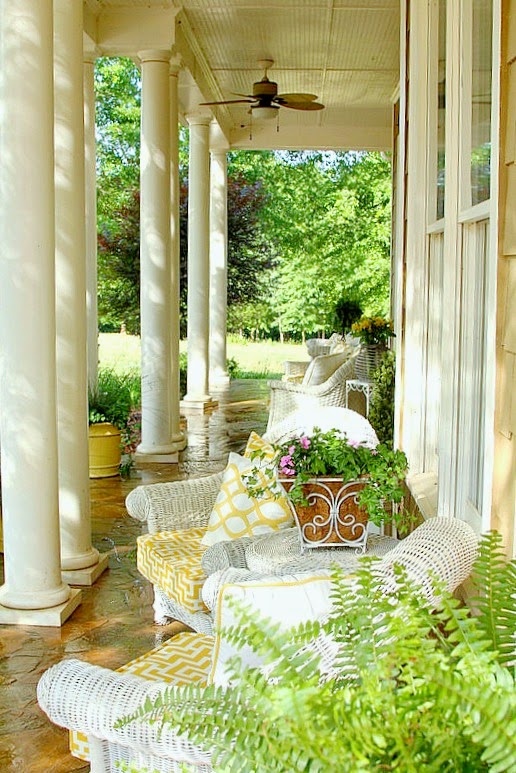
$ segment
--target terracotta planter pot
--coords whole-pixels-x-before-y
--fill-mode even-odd
[[[89,478],[96,478],[110,477],[118,475],[120,470],[121,456],[121,435],[120,430],[110,423],[99,423],[90,425],[89,430]]]
[[[387,351],[386,345],[381,344],[374,344],[361,347],[355,359],[355,371],[358,379],[364,381],[370,381],[374,370],[378,367],[384,355]]]
[[[358,496],[365,486],[364,480],[356,480],[343,482],[342,478],[323,477],[323,478],[312,479],[303,485],[303,492],[309,504],[305,506],[290,502],[296,522],[300,530],[302,547],[336,547],[340,546],[353,547],[366,551],[368,514],[358,503]],[[293,486],[293,480],[281,478],[281,482],[287,493]]]

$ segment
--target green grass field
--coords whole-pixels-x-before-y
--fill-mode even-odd
[[[283,361],[288,360],[308,360],[306,347],[302,344],[290,343],[283,344],[273,341],[263,341],[253,342],[231,336],[227,345],[228,357],[235,359],[241,371],[247,374],[252,374],[256,377],[269,377],[280,376],[283,372]],[[111,367],[120,372],[131,370],[140,367],[140,337],[114,333],[99,333],[99,360],[101,366]],[[185,353],[187,349],[186,340],[180,343],[180,350]]]

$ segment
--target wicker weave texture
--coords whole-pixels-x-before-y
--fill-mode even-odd
[[[294,383],[279,381],[268,382],[271,392],[269,418],[267,428],[267,434],[277,424],[290,414],[296,411],[302,411],[309,414],[324,406],[345,406],[346,381],[355,378],[355,364],[356,354],[354,354],[333,373],[328,380],[318,386],[312,387]]]
[[[179,738],[167,727],[160,732],[158,726],[143,722],[134,722],[120,728],[114,727],[116,721],[140,708],[147,698],[154,699],[170,685],[151,682],[136,675],[115,672],[70,658],[45,671],[39,682],[37,692],[39,705],[56,725],[81,732],[124,748],[123,757],[143,767],[143,762],[148,770],[158,770],[162,773],[181,770],[177,763],[183,762],[205,766],[200,770],[211,771],[210,756],[183,737]],[[118,756],[123,752],[106,749],[105,760]],[[120,770],[110,764],[106,771]],[[179,701],[183,688],[177,687]]]
[[[222,482],[222,473],[217,473],[205,477],[168,483],[158,483],[140,486],[130,492],[126,499],[126,507],[130,516],[141,521],[147,521],[149,533],[154,533],[170,530],[178,530],[196,527],[206,527],[216,498]]]

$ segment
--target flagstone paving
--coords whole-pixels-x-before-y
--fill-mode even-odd
[[[133,471],[129,479],[112,478],[90,481],[91,497],[92,543],[100,552],[109,554],[109,568],[92,587],[82,589],[82,603],[61,628],[0,625],[0,772],[7,773],[66,773],[89,770],[89,766],[69,755],[67,732],[51,724],[36,703],[36,685],[43,671],[63,658],[74,657],[111,668],[115,668],[154,647],[185,628],[182,624],[175,622],[163,627],[153,624],[151,585],[137,572],[135,560],[136,537],[146,531],[144,524],[132,520],[126,513],[124,501],[130,490],[141,483],[162,482],[204,475],[224,468],[229,451],[242,451],[251,430],[263,432],[266,425],[268,388],[265,381],[238,380],[214,393],[220,405],[212,414],[184,418],[184,427],[188,437],[188,447],[181,455],[179,465],[142,465]],[[3,559],[0,566],[0,581],[3,577]]]

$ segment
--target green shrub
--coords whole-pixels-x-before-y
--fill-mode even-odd
[[[376,432],[380,442],[392,448],[393,447],[394,421],[395,377],[395,355],[394,351],[388,351],[382,358],[380,365],[373,371],[373,387],[369,415],[369,420]]]
[[[437,608],[433,611],[401,567],[396,570],[396,587],[387,593],[375,573],[375,561],[364,559],[352,585],[339,571],[334,571],[334,608],[326,623],[306,623],[287,632],[240,607],[239,624],[226,631],[226,637],[237,646],[247,645],[267,662],[267,672],[243,667],[236,657],[233,661],[231,688],[190,686],[171,688],[120,724],[139,718],[173,727],[212,753],[214,770],[235,773],[290,773],[350,771],[414,773],[466,773],[516,771],[516,703],[515,680],[516,561],[505,563],[499,534],[485,535],[473,574],[479,597],[474,603],[480,612],[476,618],[451,595],[440,587]],[[322,662],[312,643],[328,637],[337,646],[323,677]]]
[[[89,423],[109,422],[121,430],[125,430],[132,410],[139,403],[140,393],[139,380],[136,372],[124,373],[119,373],[112,368],[100,368],[98,374],[96,386],[88,389]]]

